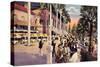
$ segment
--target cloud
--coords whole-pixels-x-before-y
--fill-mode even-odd
[[[74,16],[79,16],[80,14],[80,7],[78,6],[79,7],[75,6],[66,6],[66,9],[71,16],[76,17]]]

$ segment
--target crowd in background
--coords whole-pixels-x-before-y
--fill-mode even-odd
[[[55,43],[55,40],[56,39],[52,40],[53,51],[52,52],[53,57],[55,57],[55,62],[58,63],[74,62],[87,61],[96,60],[97,58],[97,45],[95,41],[92,41],[92,44],[90,49],[89,47],[89,43],[87,42],[82,42],[76,37],[72,35],[70,35],[70,36],[65,38],[65,40],[62,38],[60,38],[60,44]],[[55,46],[57,45],[57,47]]]

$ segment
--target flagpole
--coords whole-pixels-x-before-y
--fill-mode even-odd
[[[30,22],[31,10],[31,5],[29,1],[28,3],[28,45],[30,45],[30,33],[31,29],[30,31],[31,25],[30,27]]]

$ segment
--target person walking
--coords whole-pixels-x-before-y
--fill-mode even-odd
[[[77,49],[77,53],[76,51],[69,60],[69,62],[80,62],[81,58],[81,53],[80,55],[81,50],[79,46]]]
[[[43,41],[42,38],[39,42],[39,43],[40,55],[42,56],[43,55],[42,51],[43,45]]]
[[[63,61],[63,49],[62,44],[59,44],[58,47],[57,54],[56,55],[55,62],[60,63],[64,62]]]
[[[52,40],[52,44],[53,48],[52,55],[54,58],[55,54],[55,47],[56,45],[55,40]]]
[[[70,48],[68,46],[67,42],[65,40],[63,51],[63,55],[64,63],[68,62],[70,57]]]

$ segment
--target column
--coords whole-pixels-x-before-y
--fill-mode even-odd
[[[58,32],[57,26],[58,22],[58,14],[57,3],[56,5],[56,28]]]
[[[30,18],[31,14],[30,11],[31,13],[31,5],[29,1],[28,3],[28,45],[30,45],[30,33],[31,35],[30,31],[31,32],[30,28],[31,28],[30,24],[31,18],[30,20],[31,16]]]
[[[51,44],[52,40],[52,33],[51,35],[52,27],[52,7],[50,3],[50,19],[49,32],[49,36],[48,49],[47,58],[47,62],[48,64],[52,64],[52,48]]]

